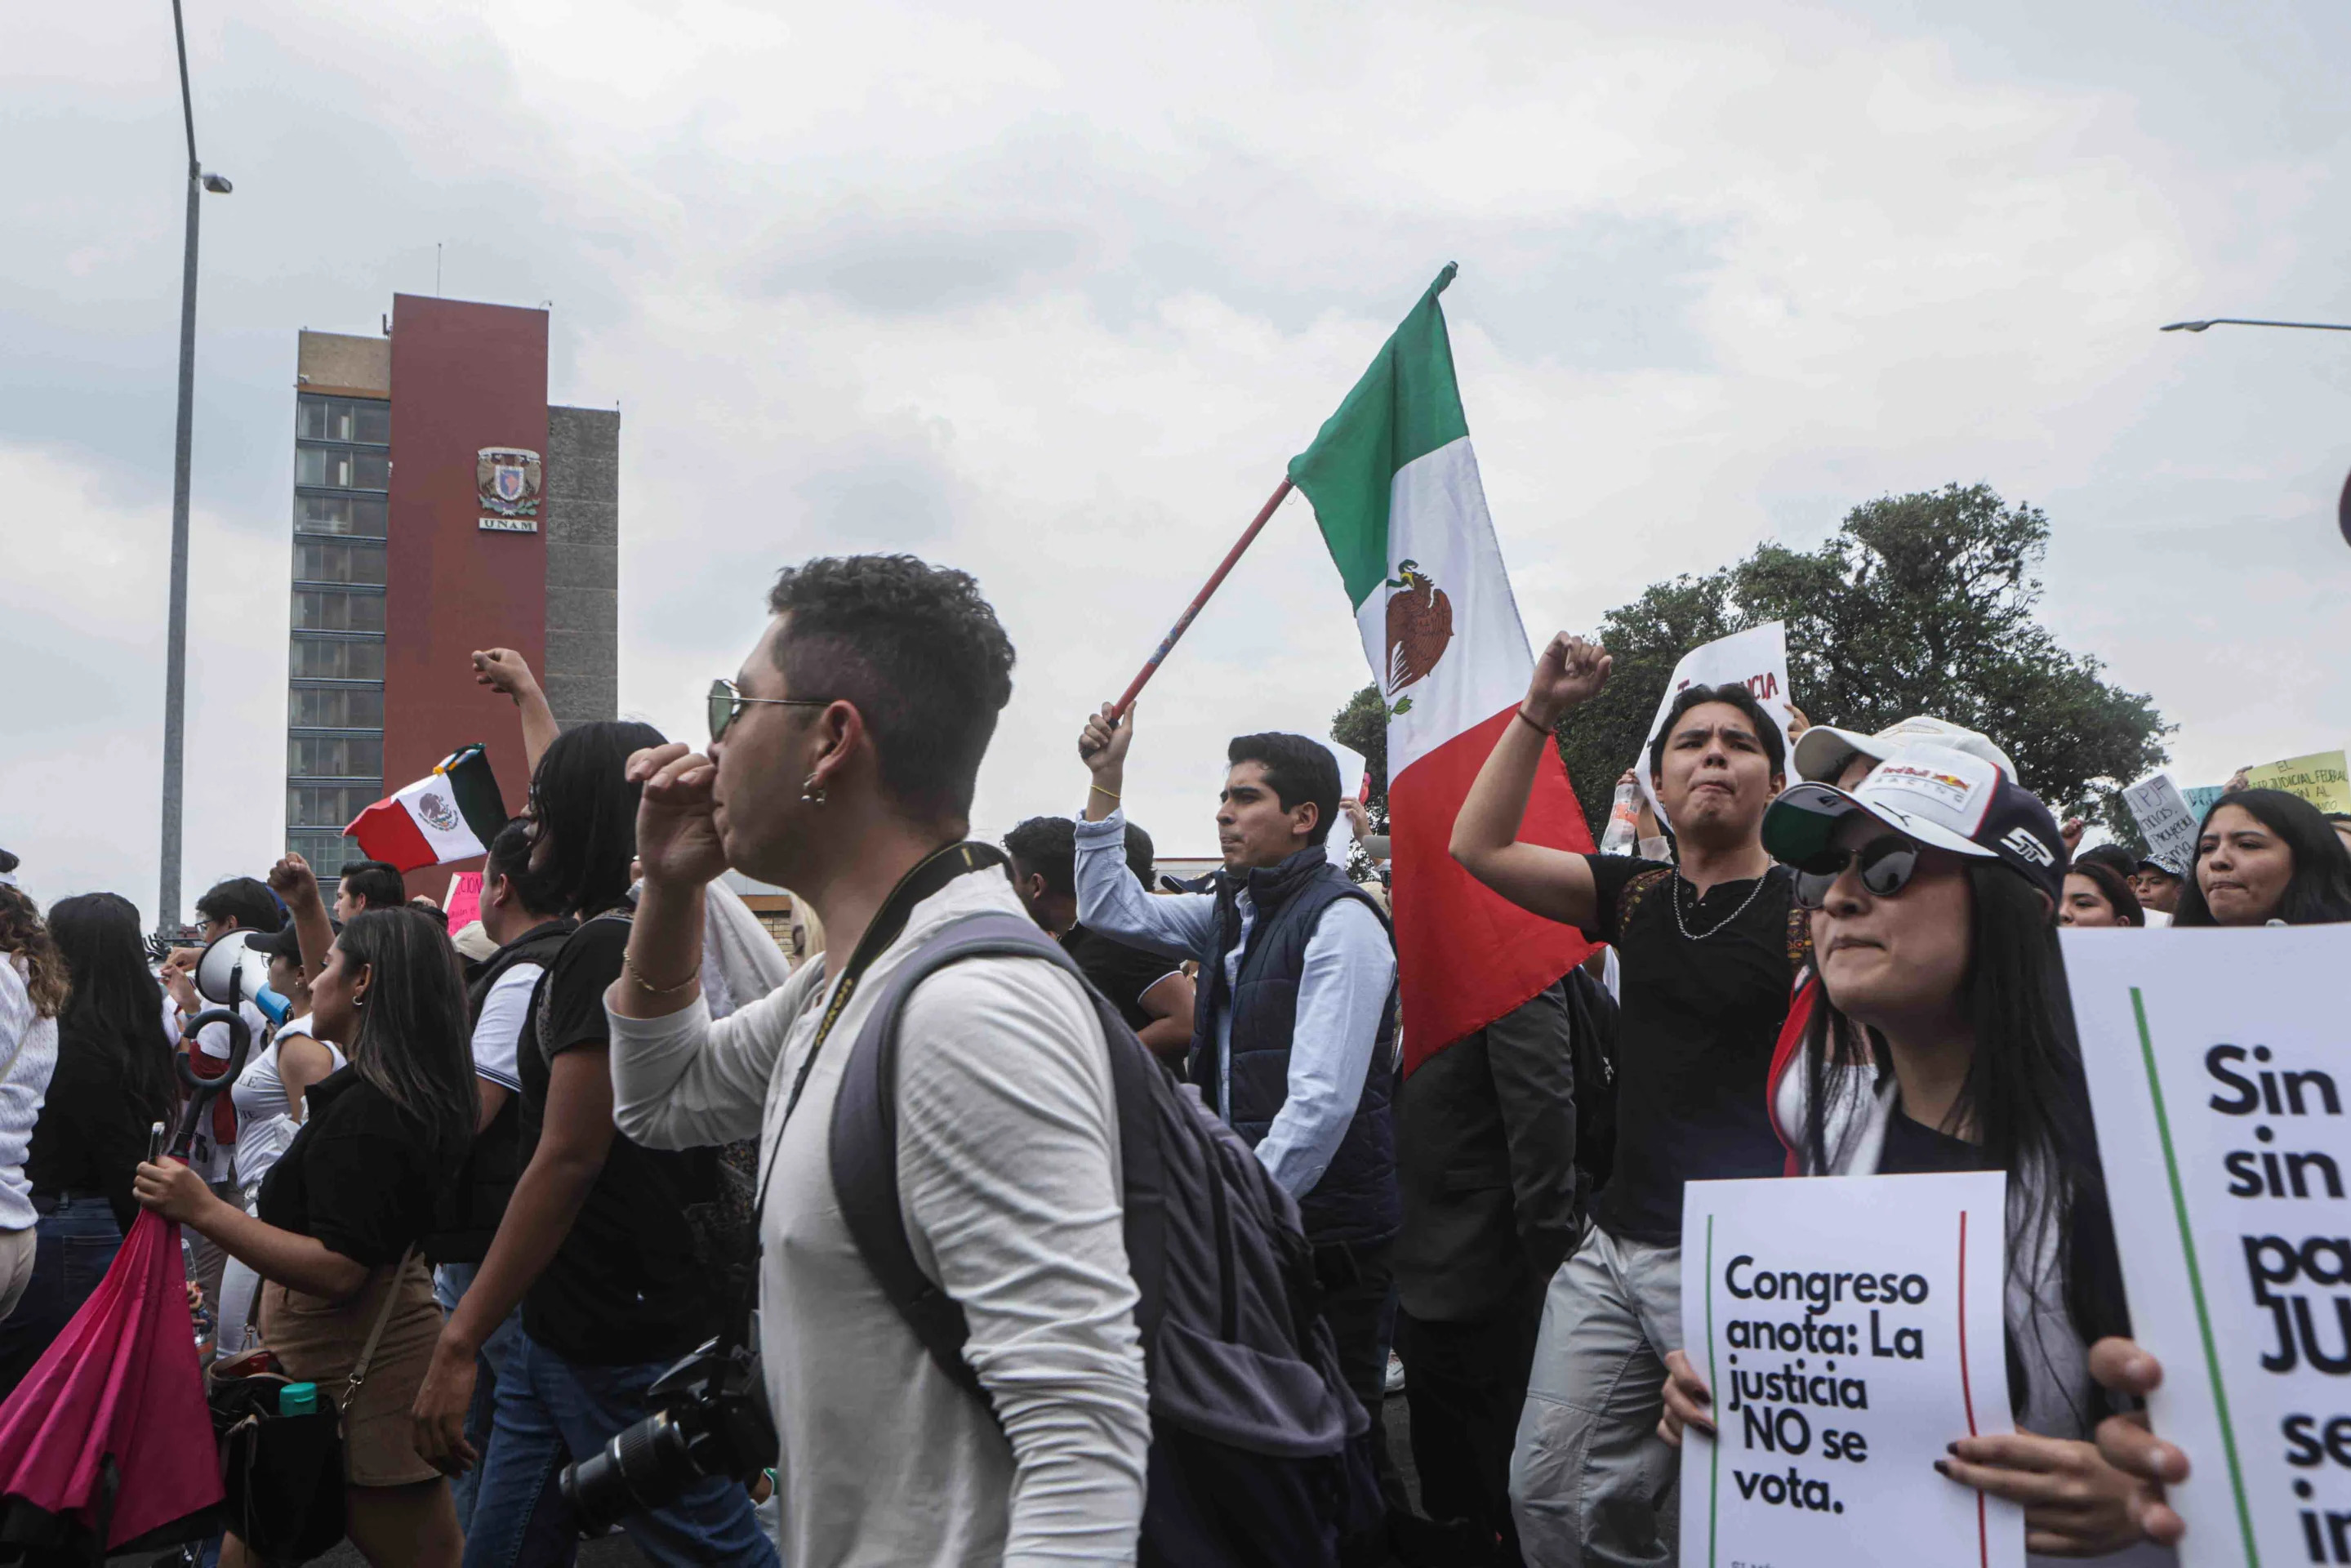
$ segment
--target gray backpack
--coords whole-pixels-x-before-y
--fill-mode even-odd
[[[914,987],[946,966],[972,956],[1020,956],[1056,965],[1080,981],[1100,1016],[1109,1049],[1123,1166],[1125,1249],[1139,1297],[1135,1312],[1146,1367],[1153,1435],[1139,1561],[1144,1564],[1302,1566],[1337,1562],[1340,1539],[1377,1525],[1382,1507],[1367,1447],[1379,1434],[1342,1378],[1331,1333],[1319,1316],[1311,1256],[1294,1201],[1189,1087],[1177,1085],[1050,936],[1019,915],[988,913],[956,920],[925,938],[889,978],[846,1061],[830,1126],[830,1171],[845,1221],[869,1269],[939,1367],[985,1405],[987,1396],[961,1353],[968,1333],[963,1309],[919,1270],[903,1228],[896,1162],[896,1049],[899,1017]]]

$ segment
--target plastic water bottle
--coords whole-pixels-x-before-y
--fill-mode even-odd
[[[1599,846],[1599,853],[1609,855],[1632,854],[1638,838],[1639,790],[1636,783],[1628,780],[1619,783],[1614,795],[1610,816]]]

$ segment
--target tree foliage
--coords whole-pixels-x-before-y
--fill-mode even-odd
[[[2033,618],[2050,524],[2037,507],[2006,505],[1988,485],[1883,497],[1853,508],[1833,538],[1811,554],[1767,542],[1746,559],[1711,573],[1661,581],[1604,618],[1599,635],[1614,660],[1609,686],[1561,724],[1560,746],[1596,837],[1604,826],[1614,779],[1635,761],[1676,662],[1693,645],[1774,620],[1785,622],[1792,697],[1813,722],[1870,732],[1916,714],[1947,719],[1987,733],[2015,759],[2022,780],[2060,815],[2093,815],[2126,840],[2136,834],[2117,790],[2163,762],[2167,726],[2147,698],[2106,683],[2099,660],[2068,652]]]

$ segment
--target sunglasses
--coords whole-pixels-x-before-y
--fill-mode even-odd
[[[1921,857],[1921,847],[1911,839],[1888,832],[1856,850],[1832,847],[1796,866],[1792,895],[1797,906],[1810,911],[1823,908],[1834,885],[1849,865],[1857,867],[1862,886],[1874,896],[1888,898],[1897,895],[1914,876]]]
[[[708,691],[707,710],[711,739],[714,744],[718,741],[747,706],[757,704],[774,706],[825,707],[836,699],[791,698],[784,699],[765,699],[743,695],[733,682],[722,678],[714,680]]]

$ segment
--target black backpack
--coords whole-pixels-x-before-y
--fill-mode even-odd
[[[896,1160],[896,1051],[898,1019],[914,987],[948,964],[977,956],[1034,957],[1068,972],[1092,1000],[1106,1039],[1115,1095],[1124,1186],[1124,1236],[1146,1368],[1152,1434],[1139,1563],[1200,1568],[1228,1564],[1290,1568],[1337,1563],[1340,1540],[1379,1527],[1383,1509],[1369,1455],[1383,1431],[1349,1392],[1318,1307],[1311,1253],[1294,1201],[1190,1087],[1177,1084],[1055,942],[1023,916],[990,912],[956,920],[925,938],[890,977],[846,1060],[830,1127],[830,1172],[845,1222],[874,1278],[941,1369],[985,1405],[987,1396],[961,1354],[968,1333],[962,1308],[919,1270],[903,1228]]]
[[[1575,1182],[1574,1212],[1577,1233],[1580,1237],[1593,1200],[1612,1174],[1616,1143],[1617,1004],[1605,988],[1578,965],[1562,981],[1570,1019],[1570,1048],[1576,1134],[1573,1157]]]

